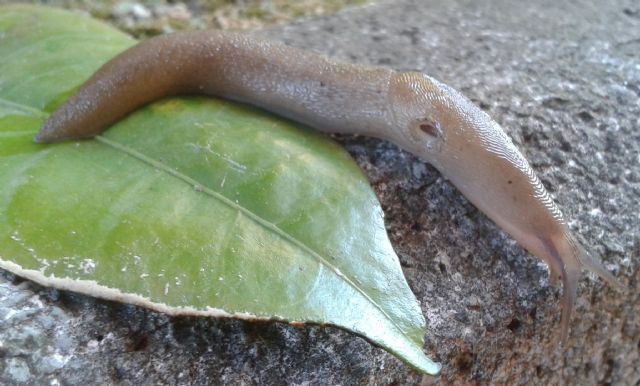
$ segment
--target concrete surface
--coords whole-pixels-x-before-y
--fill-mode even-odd
[[[172,318],[131,306],[96,300],[90,297],[43,288],[2,271],[0,277],[0,384],[40,384],[63,385],[102,384],[144,385],[159,384],[298,384],[384,385],[427,384],[523,384],[640,385],[640,231],[637,205],[640,195],[640,4],[635,0],[562,2],[539,0],[517,3],[506,0],[474,1],[390,1],[258,33],[298,46],[313,49],[350,61],[421,70],[463,91],[505,127],[570,219],[571,226],[631,291],[623,296],[589,274],[582,279],[567,348],[557,347],[557,329],[559,321],[558,289],[550,288],[546,266],[525,252],[463,198],[434,168],[380,140],[346,137],[340,138],[368,175],[386,211],[388,229],[411,286],[421,302],[428,325],[426,352],[445,366],[439,379],[423,379],[390,355],[359,338],[331,327],[298,328],[281,324],[190,318]]]

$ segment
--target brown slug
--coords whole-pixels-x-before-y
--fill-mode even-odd
[[[468,199],[527,249],[549,265],[552,281],[563,280],[561,340],[566,340],[581,267],[586,267],[617,288],[622,288],[615,278],[587,253],[571,233],[563,216],[528,163],[499,125],[457,91],[423,74],[415,72],[397,72],[386,68],[337,63],[316,54],[238,34],[208,31],[171,34],[146,40],[122,53],[104,65],[63,105],[49,117],[36,138],[36,142],[51,142],[95,136],[138,107],[167,96],[182,94],[207,94],[252,104],[326,132],[356,133],[386,139],[431,163],[459,189]]]

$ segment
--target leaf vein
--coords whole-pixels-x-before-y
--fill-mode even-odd
[[[196,188],[201,192],[207,194],[233,209],[238,211],[265,228],[276,234],[317,259],[319,263],[328,268],[347,284],[353,288],[384,315],[399,332],[402,335],[411,341],[413,340],[406,335],[405,331],[390,317],[384,309],[361,288],[329,261],[317,252],[293,236],[279,228],[274,223],[270,222],[244,207],[238,204],[212,189],[203,185],[196,180],[163,163],[140,152],[123,144],[100,135],[95,137],[96,140],[106,145],[122,152],[140,161],[148,164]]]
[[[6,107],[13,110],[8,110],[10,111],[20,112],[24,113],[28,113],[28,115],[40,117],[47,117],[48,114],[36,108],[18,103],[2,98],[0,98],[0,112],[2,112],[2,108]]]

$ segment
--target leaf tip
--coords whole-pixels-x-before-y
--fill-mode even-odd
[[[426,363],[422,366],[420,367],[420,371],[430,376],[438,376],[441,370],[442,366],[440,363],[432,361],[428,358],[427,359]]]

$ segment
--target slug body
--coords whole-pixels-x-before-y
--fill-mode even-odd
[[[95,136],[138,107],[167,96],[182,94],[202,94],[218,96],[255,105],[326,132],[354,133],[387,139],[428,161],[457,186],[468,199],[532,253],[545,261],[550,269],[552,282],[561,279],[563,284],[561,335],[563,342],[567,336],[571,312],[582,265],[616,286],[621,287],[613,276],[587,254],[571,234],[561,213],[523,156],[497,123],[455,90],[423,74],[414,72],[397,72],[390,69],[337,63],[315,54],[241,35],[217,32],[192,32],[168,35],[150,39],[131,48],[104,65],[62,106],[52,114],[36,137],[36,142],[50,142]]]

